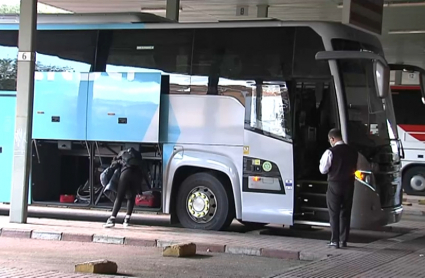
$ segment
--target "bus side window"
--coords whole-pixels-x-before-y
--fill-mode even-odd
[[[40,30],[37,35],[38,36],[37,41],[36,71],[45,72],[59,72],[63,71],[74,72],[89,72],[95,56],[97,36],[97,31],[91,30]]]
[[[17,67],[17,60],[18,50],[17,46],[18,40],[18,31],[12,30],[2,30],[0,33],[0,73],[1,77],[0,82],[0,91],[16,91]]]
[[[289,92],[286,82],[280,81],[276,82],[268,82],[264,84],[261,83],[254,85],[246,96],[246,106],[245,124],[246,128],[262,134],[280,139],[288,140],[292,138],[291,117],[291,108],[289,100]]]

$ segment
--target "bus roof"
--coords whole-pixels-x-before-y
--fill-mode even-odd
[[[233,28],[266,27],[280,27],[311,26],[316,24],[339,25],[343,25],[338,22],[314,21],[284,21],[272,18],[254,18],[238,20],[224,20],[216,22],[174,22],[163,17],[148,13],[138,12],[134,13],[99,13],[69,14],[38,14],[37,19],[37,30],[67,30],[100,29],[173,29],[196,28]],[[9,14],[7,15],[0,15],[0,30],[19,30],[19,14]]]
[[[60,14],[37,14],[37,24],[85,24],[89,23],[93,24],[108,23],[149,23],[172,22],[172,21],[166,18],[149,13],[138,12],[138,13],[133,12],[129,13],[90,13],[78,14],[74,13]],[[4,14],[0,16],[0,24],[19,24],[20,18],[20,14]]]
[[[173,22],[162,17],[146,13],[105,13],[101,14],[39,14],[37,20],[37,30],[111,30],[134,29],[138,30],[143,29],[161,30],[168,29],[189,29],[242,28],[263,28],[296,27],[311,28],[326,40],[338,38],[340,39],[353,40],[370,44],[381,49],[381,44],[378,37],[369,33],[338,22],[330,21],[284,21],[272,18],[266,19],[254,19],[211,22]],[[0,30],[19,30],[19,15],[0,15]]]

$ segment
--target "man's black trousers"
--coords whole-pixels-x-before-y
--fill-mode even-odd
[[[331,238],[331,242],[347,242],[349,238],[350,228],[351,213],[353,200],[354,188],[354,181],[348,181],[346,182],[328,182],[328,189],[326,194],[328,210],[329,210],[330,222],[332,235]]]

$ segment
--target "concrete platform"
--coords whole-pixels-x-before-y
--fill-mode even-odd
[[[69,278],[123,278],[123,276],[101,275],[96,274],[78,273],[67,273],[52,271],[48,271],[40,270],[42,271],[35,270],[31,271],[24,269],[16,268],[0,267],[0,277],[15,277],[20,278],[18,277],[35,278],[50,278],[54,277]]]
[[[343,251],[327,249],[326,242],[312,239],[298,238],[229,232],[202,231],[171,227],[145,226],[131,226],[124,229],[121,224],[117,224],[115,228],[109,229],[102,228],[102,223],[46,219],[28,218],[28,224],[18,224],[8,223],[8,217],[0,216],[0,236],[5,237],[30,238],[36,240],[52,240],[61,241],[92,242],[104,244],[115,244],[162,248],[183,242],[192,242],[196,244],[198,252],[214,252],[260,256],[275,257],[284,259],[307,260],[313,260],[339,254]],[[358,243],[356,247],[362,247],[367,244]]]
[[[285,270],[308,264],[309,262],[298,260],[285,260],[274,258],[216,253],[200,252],[192,257],[163,257],[162,249],[158,248],[111,244],[84,243],[72,242],[23,239],[0,237],[0,271],[4,268],[18,268],[23,270],[52,271],[60,273],[49,277],[62,277],[61,273],[66,274],[70,273],[75,274],[74,265],[82,262],[93,261],[104,259],[116,262],[118,266],[118,271],[115,276],[153,278],[217,278],[221,277],[244,278],[258,278],[280,273]],[[5,276],[9,278],[23,278],[28,276]]]
[[[373,252],[373,244],[380,240],[385,240],[397,237],[412,231],[425,228],[425,224],[417,221],[404,221],[383,229],[384,233],[377,231],[352,231],[353,243],[349,243],[352,248],[336,250],[327,248],[326,243],[329,237],[329,232],[325,229],[309,232],[292,230],[275,227],[269,227],[263,230],[238,232],[238,226],[234,231],[222,232],[192,230],[167,226],[158,226],[136,225],[125,228],[118,222],[114,229],[106,229],[102,227],[103,222],[95,222],[60,220],[40,218],[28,218],[28,224],[11,224],[7,216],[0,216],[0,236],[6,237],[29,238],[39,240],[73,241],[78,242],[93,242],[103,244],[114,244],[163,248],[170,245],[183,242],[192,242],[196,244],[198,252],[213,252],[259,256],[287,259],[312,261],[341,255],[348,252],[361,254]],[[68,209],[67,213],[73,212],[77,214],[82,212],[74,209]],[[58,211],[63,209],[43,208]],[[97,214],[93,211],[84,213]]]
[[[261,257],[308,261],[309,263],[278,273],[272,277],[384,277],[390,277],[391,272],[398,273],[398,277],[424,277],[425,269],[424,259],[425,247],[425,218],[420,216],[405,217],[401,222],[384,228],[380,231],[352,231],[352,241],[347,248],[336,250],[327,248],[326,243],[329,236],[329,229],[322,228],[309,231],[291,230],[276,226],[268,226],[263,230],[243,230],[241,225],[233,225],[229,231],[220,232],[193,230],[170,226],[136,225],[125,228],[119,222],[114,229],[104,229],[101,222],[76,221],[38,218],[28,218],[28,224],[10,224],[7,216],[0,216],[0,237],[33,239],[38,242],[42,241],[91,243],[151,248],[156,249],[178,243],[189,241],[195,243],[199,252],[220,253]],[[4,273],[12,277],[18,276],[20,269],[0,268],[0,276]],[[150,215],[147,221],[138,220],[138,224],[153,222]],[[36,278],[54,274],[50,273],[44,274],[40,272]],[[81,213],[80,211],[72,209],[69,213]],[[61,209],[43,208],[57,211]],[[159,223],[164,223],[160,216]],[[99,213],[92,210],[91,214]]]

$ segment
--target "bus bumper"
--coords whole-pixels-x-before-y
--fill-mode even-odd
[[[389,224],[396,223],[400,221],[403,213],[403,208],[401,205],[400,207],[385,209],[383,211],[386,216],[385,218],[389,220],[388,221],[387,225]]]
[[[368,188],[356,182],[354,196],[351,218],[351,227],[355,229],[378,229],[384,226],[395,223],[399,222],[402,216],[403,211],[403,207],[401,205],[393,207],[387,208],[382,208],[379,195]]]

